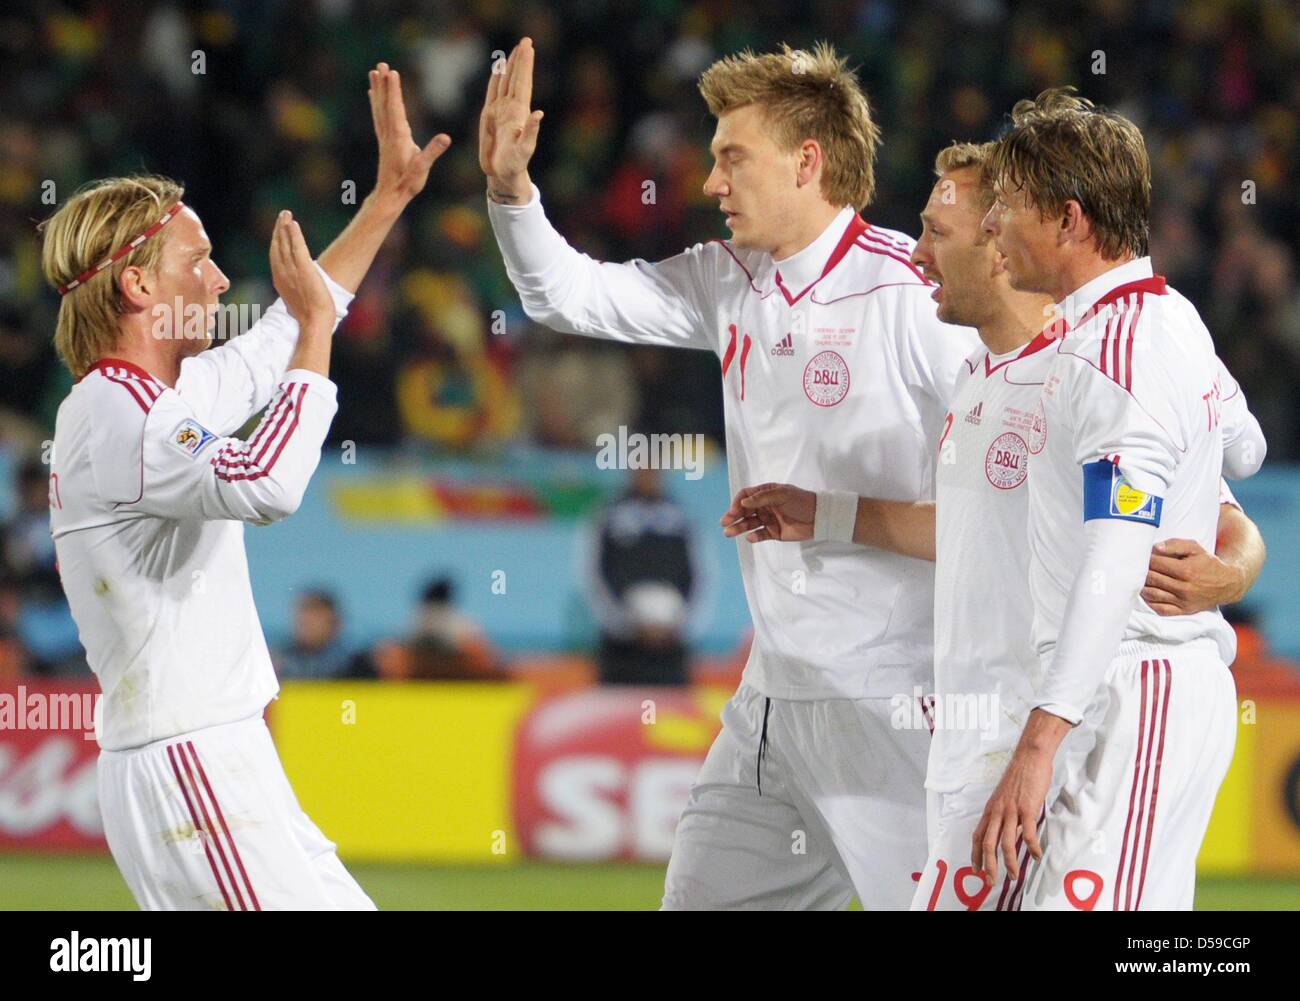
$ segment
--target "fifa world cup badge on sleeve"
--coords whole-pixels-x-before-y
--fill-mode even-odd
[[[208,443],[214,440],[216,436],[204,428],[194,420],[188,419],[182,421],[170,438],[172,445],[191,456],[197,455]]]
[[[1160,526],[1163,501],[1159,496],[1138,490],[1127,482],[1119,466],[1104,459],[1083,465],[1084,485],[1084,521],[1103,518],[1136,522]]]

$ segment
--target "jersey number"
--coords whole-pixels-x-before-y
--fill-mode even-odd
[[[722,374],[725,379],[729,368],[735,357],[737,346],[737,326],[731,323],[728,327],[730,338],[722,360]],[[751,337],[746,333],[741,344],[739,365],[740,375],[740,400],[745,400],[745,371],[748,357],[751,346]]]

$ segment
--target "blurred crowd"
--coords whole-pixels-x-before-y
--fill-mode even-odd
[[[712,126],[694,82],[711,60],[732,51],[830,39],[857,67],[883,131],[876,202],[864,214],[878,224],[915,233],[935,151],[954,139],[993,139],[1014,100],[1064,82],[1132,117],[1144,129],[1154,166],[1153,254],[1157,269],[1197,304],[1266,430],[1272,460],[1300,459],[1300,199],[1300,3],[1197,0],[1183,3],[846,0],[744,5],[716,0],[555,0],[548,2],[401,0],[238,0],[60,3],[37,0],[0,10],[0,446],[18,456],[5,551],[41,550],[36,477],[27,478],[69,383],[50,347],[58,298],[41,281],[36,223],[87,179],[148,170],[181,179],[215,244],[215,258],[234,281],[227,302],[270,303],[267,248],[276,211],[291,208],[317,252],[340,230],[373,181],[374,142],[365,94],[367,68],[383,58],[401,70],[417,140],[445,130],[454,144],[374,265],[337,337],[333,371],[341,393],[334,440],[458,455],[488,455],[516,444],[591,449],[597,433],[619,426],[723,437],[717,361],[706,353],[610,345],[541,331],[524,318],[492,240],[476,153],[477,118],[491,63],[525,33],[538,48],[534,104],[546,112],[533,174],[557,228],[576,246],[600,259],[657,258],[726,233],[715,205],[702,195]],[[12,634],[18,591],[49,584],[13,578],[29,572],[5,556],[0,583],[0,641]]]

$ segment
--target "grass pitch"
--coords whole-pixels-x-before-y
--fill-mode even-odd
[[[488,867],[380,864],[353,864],[348,867],[382,910],[650,910],[658,907],[662,891],[664,867],[657,865],[619,864],[575,865],[531,863]],[[0,910],[134,910],[133,900],[110,858],[98,856],[49,856],[20,854],[0,856]],[[1196,905],[1199,910],[1300,910],[1300,879],[1205,878],[1199,881]]]

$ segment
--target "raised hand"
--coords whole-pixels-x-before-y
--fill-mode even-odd
[[[524,37],[506,60],[495,63],[490,74],[486,97],[480,120],[479,151],[480,165],[488,179],[490,193],[500,201],[527,201],[530,184],[527,167],[535,151],[543,112],[531,110],[534,52],[531,39]]]
[[[270,251],[270,262],[273,285],[291,314],[303,328],[314,322],[327,324],[332,331],[335,314],[333,301],[325,282],[315,266],[299,225],[288,210],[279,213],[273,232]]]
[[[379,157],[375,195],[399,210],[423,190],[433,164],[451,144],[451,138],[442,132],[434,136],[423,149],[415,143],[405,110],[399,73],[382,61],[369,74],[370,85],[368,93],[374,126],[379,148]]]
[[[736,495],[731,505],[720,521],[728,538],[747,533],[746,537],[748,542],[775,541],[806,541],[812,539],[816,506],[816,494],[789,484],[766,483],[758,486],[742,488]]]

